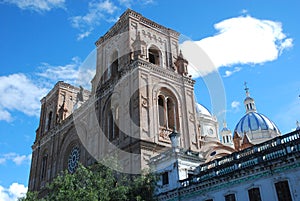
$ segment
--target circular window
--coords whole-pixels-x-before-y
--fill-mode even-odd
[[[79,158],[80,156],[79,149],[78,147],[74,147],[71,152],[69,156],[68,163],[68,169],[70,173],[74,173],[75,171],[78,166]]]

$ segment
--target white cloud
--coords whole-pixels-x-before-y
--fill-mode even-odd
[[[238,17],[227,19],[216,24],[214,26],[217,31],[216,35],[209,37],[203,39],[195,42],[199,47],[198,49],[205,52],[211,61],[212,65],[202,65],[199,63],[188,60],[194,64],[199,72],[195,75],[201,76],[200,75],[204,76],[213,71],[215,71],[219,68],[225,66],[230,66],[238,64],[261,64],[270,61],[276,60],[283,50],[293,47],[293,39],[286,36],[283,32],[281,23],[273,21],[256,19],[250,16],[241,16]],[[195,79],[196,76],[192,74]],[[188,56],[183,52],[186,57]]]
[[[12,183],[9,188],[4,188],[4,187],[0,185],[0,201],[16,201],[19,199],[17,198],[23,197],[25,196],[28,189],[27,187],[26,187],[22,184],[16,183]]]
[[[236,67],[231,71],[227,70],[225,71],[225,75],[222,77],[228,77],[235,73],[240,71],[242,68],[240,67]]]
[[[48,84],[50,88],[58,81],[63,81],[76,86],[80,85],[87,89],[91,89],[90,82],[95,74],[95,64],[96,62],[94,54],[93,56],[89,57],[87,57],[87,60],[83,64],[78,57],[73,57],[71,62],[69,64],[63,65],[51,65],[47,63],[42,63],[42,66],[40,66],[41,72],[40,72],[36,74],[44,79],[45,79]],[[85,64],[88,63],[88,65]]]
[[[236,101],[232,101],[231,106],[232,109],[239,109],[240,105],[240,102]]]
[[[78,79],[76,80],[76,84],[81,86],[87,89],[90,89],[91,88],[90,83],[95,74],[96,70],[94,69],[79,69],[78,74]]]
[[[11,121],[12,119],[10,112],[13,111],[20,111],[30,116],[39,116],[39,111],[40,105],[39,101],[46,92],[47,90],[44,88],[39,87],[34,84],[32,80],[30,80],[26,75],[19,73],[21,74],[13,74],[6,76],[0,76],[0,114],[4,114],[0,119],[0,120]]]
[[[78,34],[77,39],[77,40],[81,40],[86,37],[87,37],[91,34],[91,30],[89,31],[83,32],[85,33]]]
[[[6,161],[6,159],[4,158],[0,158],[0,164],[4,164]]]
[[[73,57],[71,62],[69,64],[63,65],[51,65],[47,63],[42,63],[42,65],[38,67],[40,68],[42,72],[37,73],[38,76],[48,79],[48,81],[56,82],[61,80],[67,82],[71,84],[77,79],[78,75],[78,67],[79,67],[81,63],[79,58],[77,57]]]
[[[52,65],[44,62],[39,68],[40,72],[36,73],[32,76],[23,74],[21,73],[4,76],[0,76],[0,120],[9,122],[13,121],[12,112],[17,111],[21,112],[29,116],[34,116],[38,117],[40,112],[40,99],[46,95],[56,82],[63,81],[76,86],[80,85],[87,89],[90,89],[90,82],[95,74],[95,55],[94,55],[86,60],[82,68],[82,63],[78,57],[74,57],[70,63],[65,65]]]
[[[32,155],[30,153],[29,155],[25,156],[27,155],[19,155],[15,156],[12,160],[16,165],[20,165],[27,161],[28,162],[32,161],[31,160]]]
[[[138,3],[142,5],[144,5],[153,4],[154,2],[154,0],[141,0],[137,1],[131,0],[119,0],[119,2],[120,4],[125,6],[126,7],[131,7],[132,4],[136,4]]]
[[[27,155],[20,155],[16,153],[12,153],[14,152],[10,153],[4,154],[0,156],[0,164],[4,164],[8,162],[8,161],[12,161],[13,162],[17,165],[21,165],[26,163],[29,164],[30,164],[32,154],[31,156],[31,154]]]
[[[51,9],[58,8],[64,8],[65,6],[65,0],[5,0],[2,2],[15,5],[21,9],[26,10],[24,9],[32,10],[38,12],[50,11]]]
[[[95,26],[99,25],[102,20],[111,21],[111,17],[115,12],[118,8],[113,2],[109,0],[104,0],[106,1],[93,1],[88,4],[88,11],[85,15],[81,15],[75,16],[71,18],[71,23],[73,27],[79,29],[81,33],[78,35],[77,39],[80,40],[90,35],[91,31],[93,30]]]
[[[0,121],[3,120],[9,122],[13,121],[12,120],[12,117],[10,113],[4,109],[0,107]]]

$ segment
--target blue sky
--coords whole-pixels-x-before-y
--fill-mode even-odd
[[[128,6],[151,20],[182,33],[184,37],[192,40],[210,57],[214,67],[207,66],[200,69],[196,62],[189,62],[195,65],[192,69],[197,70],[198,74],[192,73],[196,80],[195,91],[197,101],[204,105],[211,111],[217,113],[212,104],[212,100],[218,100],[218,91],[214,91],[216,86],[212,84],[214,77],[218,77],[222,82],[226,97],[226,107],[222,112],[224,118],[226,113],[226,120],[229,128],[233,130],[238,121],[245,113],[243,102],[245,95],[243,81],[247,81],[251,96],[255,99],[258,111],[264,114],[276,123],[282,133],[289,132],[296,127],[295,121],[300,119],[300,89],[299,68],[300,58],[299,39],[300,33],[299,22],[295,21],[300,18],[299,1],[295,0],[288,1],[270,0],[261,1],[257,0],[195,1],[122,0],[115,1],[111,0],[78,1],[64,0],[0,0],[0,43],[1,47],[0,74],[0,200],[13,200],[27,189],[29,175],[31,150],[39,120],[40,100],[58,80],[64,80],[73,84],[86,84],[87,79],[81,79],[78,83],[78,70],[85,59],[95,47],[94,42],[109,29]],[[91,70],[85,78],[91,77]]]

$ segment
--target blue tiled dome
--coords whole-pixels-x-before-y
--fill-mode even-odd
[[[256,112],[249,112],[241,118],[241,119],[236,126],[235,129],[239,134],[243,134],[251,131],[262,130],[270,130],[280,133],[279,129],[277,127],[272,121],[262,114],[260,114]]]

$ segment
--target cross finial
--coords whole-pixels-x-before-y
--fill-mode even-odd
[[[244,89],[246,92],[246,96],[249,97],[249,88],[247,86],[247,82],[245,80],[244,84],[245,88]]]

